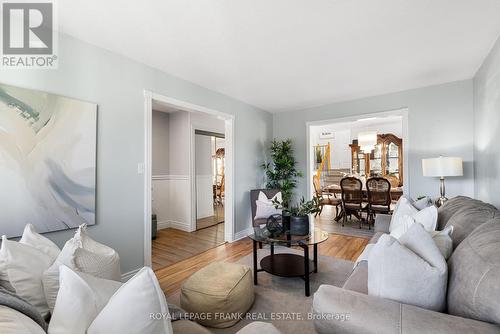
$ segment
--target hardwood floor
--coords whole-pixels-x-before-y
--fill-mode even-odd
[[[230,244],[224,244],[206,251],[200,254],[176,263],[165,268],[161,269],[155,271],[162,289],[168,297],[179,291],[182,284],[192,274],[208,264],[216,261],[235,262],[241,258],[251,253],[253,245],[250,239],[246,238]],[[318,246],[318,251],[320,255],[330,256],[353,261],[360,255],[369,240],[365,238],[356,237],[334,234],[330,234],[329,239]]]
[[[158,231],[156,240],[152,240],[152,264],[153,270],[157,270],[202,253],[207,250],[220,245],[224,243],[224,223],[223,223],[196,231],[190,233],[171,228],[163,229]]]
[[[224,207],[220,205],[219,205],[214,208],[214,214],[215,215],[198,219],[197,218],[196,226],[197,230],[198,230],[218,224],[224,222]]]

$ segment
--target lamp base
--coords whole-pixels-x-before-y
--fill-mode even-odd
[[[437,206],[438,208],[445,204],[445,203],[448,199],[449,198],[443,196],[439,198],[435,201],[436,208]]]

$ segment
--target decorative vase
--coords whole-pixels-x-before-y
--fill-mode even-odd
[[[307,215],[305,216],[291,216],[290,219],[290,234],[293,235],[300,235],[300,236],[309,234],[309,216]]]

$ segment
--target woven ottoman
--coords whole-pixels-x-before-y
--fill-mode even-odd
[[[199,323],[205,326],[217,328],[224,328],[232,326],[238,322],[250,308],[254,301],[254,289],[251,269],[247,266],[231,263],[215,262],[201,269],[186,280],[181,289],[180,303],[182,308],[188,312],[196,314],[195,320]]]

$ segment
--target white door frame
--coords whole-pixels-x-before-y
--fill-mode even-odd
[[[145,90],[144,93],[144,120],[145,124],[144,171],[144,266],[151,266],[152,260],[151,261],[152,247],[151,234],[152,226],[151,222],[152,206],[152,124],[152,101],[155,100],[181,111],[192,112],[199,112],[211,115],[217,117],[225,122],[225,207],[225,242],[234,242],[234,236],[234,115],[229,114],[177,99]],[[191,198],[190,225],[192,230],[196,230],[196,199],[194,170],[195,170],[193,153],[194,143],[194,128],[191,127],[190,143],[189,144],[191,153],[189,166],[190,172],[190,179],[189,198]]]
[[[392,110],[371,113],[359,114],[352,116],[333,118],[325,120],[306,122],[307,159],[307,185],[308,197],[312,193],[313,189],[311,170],[312,162],[310,136],[310,127],[312,126],[325,125],[331,123],[350,122],[364,118],[378,117],[395,116],[402,116],[403,152],[404,158],[403,167],[404,177],[403,194],[410,194],[409,160],[409,144],[408,107],[401,108]]]

